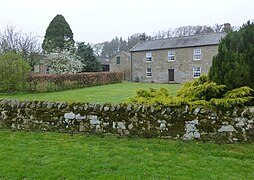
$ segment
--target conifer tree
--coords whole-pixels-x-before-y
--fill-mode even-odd
[[[69,25],[65,19],[62,15],[56,15],[52,21],[50,23],[46,31],[46,32],[43,43],[42,42],[42,47],[44,51],[44,52],[49,53],[55,51],[70,50],[73,48],[74,44],[73,34],[71,29]]]
[[[96,58],[94,54],[93,48],[88,44],[87,45],[83,42],[79,42],[78,44],[77,42],[77,49],[76,54],[80,60],[84,65],[82,69],[82,72],[97,72],[101,71],[101,64]]]
[[[219,45],[218,53],[213,59],[212,65],[209,72],[209,79],[217,83],[226,85],[229,89],[238,88],[244,86],[248,86],[254,89],[254,29],[254,24],[249,22],[248,22],[242,26],[239,31],[229,32],[226,37],[222,39]]]

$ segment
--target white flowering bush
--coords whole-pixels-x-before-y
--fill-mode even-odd
[[[45,65],[48,66],[50,75],[51,74],[74,74],[82,71],[83,66],[85,66],[76,56],[72,54],[68,51],[66,50],[62,50],[64,51],[58,51],[51,53],[47,54],[45,58]]]

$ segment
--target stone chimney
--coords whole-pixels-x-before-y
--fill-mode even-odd
[[[224,23],[223,27],[223,31],[226,32],[228,32],[232,30],[231,27],[230,23]]]
[[[146,39],[146,37],[144,33],[143,34],[139,36],[139,40],[140,42],[144,42]]]

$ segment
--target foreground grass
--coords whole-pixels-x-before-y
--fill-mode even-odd
[[[124,101],[130,97],[135,96],[137,89],[144,88],[142,89],[147,89],[150,87],[154,88],[158,88],[162,87],[166,88],[174,95],[181,85],[177,84],[156,84],[142,83],[126,82],[121,83],[91,87],[80,89],[62,91],[58,92],[44,93],[24,93],[6,94],[0,93],[0,99],[6,99],[29,100],[53,101],[79,102],[104,102],[119,103]]]
[[[132,139],[111,137],[86,136],[55,133],[38,133],[20,132],[0,131],[0,179],[62,179],[132,179],[192,179],[254,179],[254,144],[226,144],[222,145],[196,142],[188,142],[153,139]]]

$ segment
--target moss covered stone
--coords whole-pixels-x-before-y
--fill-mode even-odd
[[[73,103],[71,104],[55,102],[31,101],[26,101],[2,100],[0,103],[0,128],[6,128],[14,130],[41,131],[51,131],[73,133],[117,134],[123,136],[134,137],[138,136],[147,137],[153,137],[181,139],[185,136],[192,137],[189,139],[198,139],[202,141],[229,142],[237,142],[254,141],[254,137],[253,122],[254,112],[245,107],[241,109],[223,110],[204,109],[203,107],[192,109],[187,106],[176,108],[178,107],[157,108],[147,105],[115,104],[103,104]],[[73,113],[71,120],[65,117],[65,113]],[[94,123],[95,121],[100,123]]]

